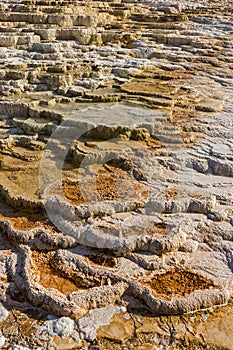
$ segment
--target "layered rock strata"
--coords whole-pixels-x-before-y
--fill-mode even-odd
[[[0,346],[13,349],[45,349],[78,348],[107,348],[111,338],[116,349],[120,340],[134,339],[135,348],[181,348],[197,346],[202,349],[232,349],[232,340],[229,334],[219,342],[209,334],[198,318],[204,308],[213,325],[226,313],[228,321],[233,294],[232,251],[233,232],[232,93],[232,5],[226,2],[202,1],[67,1],[21,0],[17,2],[6,0],[0,2],[0,96],[0,252],[0,300],[3,305],[0,309]],[[20,329],[10,332],[9,324],[14,317]],[[29,322],[33,336],[23,329],[22,322]],[[206,335],[206,339],[195,338],[193,328]],[[154,332],[157,340],[149,339],[145,334]],[[218,313],[213,307],[226,305]],[[169,326],[167,335],[160,330]],[[114,335],[115,326],[120,334]],[[152,330],[149,323],[157,326]]]

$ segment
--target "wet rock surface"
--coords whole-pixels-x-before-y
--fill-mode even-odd
[[[67,1],[21,0],[17,2],[1,0],[0,8],[0,209],[0,347],[13,350],[48,349],[232,349],[233,243],[233,228],[232,87],[232,4],[226,1],[137,1],[132,0],[110,1]]]

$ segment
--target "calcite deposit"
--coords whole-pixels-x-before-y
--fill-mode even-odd
[[[178,1],[174,0],[108,0],[98,1],[0,0],[0,282],[0,347],[13,350],[44,349],[211,349],[233,349],[232,309],[233,293],[233,162],[232,123],[233,101],[232,3],[225,0]]]

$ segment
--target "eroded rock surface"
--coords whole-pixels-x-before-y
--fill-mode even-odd
[[[0,96],[0,303],[0,347],[10,349],[130,349],[232,349],[233,243],[233,219],[232,96],[232,4],[226,1],[137,1],[131,0],[109,1],[84,1],[2,0],[0,4]]]

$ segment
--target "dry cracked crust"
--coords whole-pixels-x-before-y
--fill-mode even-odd
[[[6,318],[2,310],[0,345],[17,350],[16,344],[29,348],[99,348],[120,347],[119,341],[131,338],[136,349],[165,347],[212,349],[232,349],[232,339],[228,333],[218,341],[204,328],[198,331],[207,338],[194,338],[191,317],[199,317],[199,310],[206,309],[217,314],[212,326],[222,314],[210,309],[215,306],[228,305],[224,312],[229,316],[232,299],[232,242],[233,238],[232,181],[233,175],[232,152],[232,46],[231,39],[232,5],[225,1],[178,2],[174,1],[67,2],[31,1],[17,1],[0,1],[1,34],[0,107],[0,285],[1,289],[0,300],[10,312]],[[147,316],[142,316],[142,322],[136,317],[148,312],[152,324],[161,325],[160,330],[146,331]],[[85,322],[93,324],[94,334],[85,330]],[[188,335],[181,330],[176,324],[177,319],[182,321]],[[48,314],[55,314],[59,320],[44,321]],[[17,328],[10,332],[12,319],[16,320]],[[107,319],[98,325],[92,320],[96,318]],[[34,336],[26,332],[28,322]],[[174,316],[197,312],[195,316]],[[167,334],[162,334],[163,327],[171,329]],[[147,334],[156,334],[157,340],[150,338]]]

